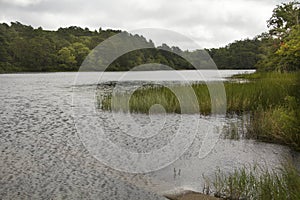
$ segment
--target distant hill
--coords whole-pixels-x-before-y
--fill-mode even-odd
[[[83,61],[90,52],[93,49],[100,43],[111,36],[123,32],[119,30],[103,30],[101,29],[92,31],[87,28],[84,29],[76,26],[72,26],[67,28],[60,28],[56,31],[43,30],[41,27],[36,29],[30,26],[24,25],[18,22],[13,22],[9,25],[4,23],[0,24],[0,73],[23,72],[44,72],[67,71],[74,71],[78,70]],[[146,43],[151,48],[130,52],[118,58],[109,66],[108,70],[113,71],[121,71],[128,70],[135,66],[148,63],[159,63],[170,66],[175,69],[194,69],[193,66],[177,54],[186,56],[195,63],[199,64],[203,68],[208,68],[211,61],[207,59],[206,53],[202,50],[188,51],[183,51],[177,47],[170,47],[164,44],[156,49],[152,41],[138,35],[128,35],[136,40]],[[251,69],[255,68],[255,64],[259,60],[261,40],[255,39],[245,39],[247,40],[238,41],[221,48],[205,49],[217,65],[219,69]]]

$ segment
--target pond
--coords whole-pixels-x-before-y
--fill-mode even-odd
[[[223,139],[216,132],[216,128],[210,128],[209,124],[219,128],[218,133],[222,127],[231,122],[240,121],[236,117],[189,115],[151,113],[150,115],[138,114],[118,113],[103,111],[95,106],[91,109],[86,105],[87,110],[95,113],[92,117],[87,113],[78,113],[78,98],[83,105],[92,103],[96,106],[95,95],[106,95],[115,85],[110,82],[117,82],[124,88],[138,87],[136,83],[151,81],[177,82],[183,80],[176,75],[183,76],[185,81],[226,81],[226,77],[240,73],[250,73],[254,71],[240,70],[220,70],[217,75],[214,71],[201,70],[202,79],[195,75],[196,71],[189,71],[121,72],[106,72],[102,73],[88,72],[74,73],[8,74],[0,74],[0,122],[1,126],[0,167],[0,196],[5,199],[30,199],[34,198],[45,199],[70,198],[117,199],[165,199],[162,194],[174,192],[185,189],[197,191],[202,191],[203,183],[202,175],[212,176],[217,168],[229,173],[235,168],[247,164],[251,165],[255,163],[274,169],[279,166],[283,158],[292,157],[291,150],[283,146],[258,142],[251,140],[235,140]],[[152,157],[144,162],[142,157],[139,163],[129,163],[130,159],[125,158],[127,152],[136,152],[145,155],[155,149],[161,149],[171,142],[178,132],[182,137],[191,139],[183,149],[167,149],[164,153],[171,157]],[[106,148],[105,143],[94,143],[98,138],[89,138],[96,129],[96,124],[100,124],[105,137],[119,147],[116,151]],[[93,149],[90,148],[99,144],[103,144]],[[193,137],[189,136],[192,129]],[[118,155],[118,161],[113,162]],[[135,170],[140,173],[130,173]],[[124,150],[120,155],[119,149]]]

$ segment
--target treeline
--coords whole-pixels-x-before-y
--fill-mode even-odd
[[[292,2],[284,3],[277,5],[267,23],[269,30],[267,33],[263,33],[257,36],[253,39],[249,39],[242,41],[237,41],[223,48],[208,50],[211,56],[218,66],[220,68],[226,68],[230,66],[233,68],[250,68],[254,67],[261,71],[296,71],[300,69],[300,4],[297,0]]]
[[[130,52],[120,57],[110,64],[108,70],[115,71],[129,70],[136,66],[149,63],[158,63],[166,65],[176,69],[195,69],[184,57],[201,68],[211,68],[212,58],[219,69],[250,69],[288,71],[299,70],[300,56],[300,34],[299,21],[300,17],[299,2],[293,1],[294,2],[280,4],[273,10],[273,14],[267,24],[270,29],[268,33],[264,33],[252,39],[247,39],[233,42],[225,47],[191,51],[183,51],[177,47],[170,47],[164,43],[156,49],[152,40],[147,40],[142,36],[128,34],[129,40],[136,41],[145,44],[149,49],[138,50]],[[36,29],[30,26],[24,25],[18,22],[13,22],[9,25],[4,23],[0,24],[0,73],[19,72],[38,72],[61,71],[77,71],[86,57],[99,43],[112,36],[119,33],[126,33],[119,30],[103,30],[101,29],[93,31],[74,26],[66,28],[60,28],[56,31],[52,31],[44,30],[40,27]],[[91,71],[98,69],[91,67]]]
[[[84,29],[79,27],[73,26],[66,28],[60,28],[56,31],[50,31],[39,28],[35,29],[30,26],[24,25],[18,22],[12,22],[10,26],[4,23],[0,24],[0,73],[19,72],[38,72],[61,71],[74,71],[78,70],[83,61],[90,52],[100,43],[111,36],[122,32],[119,30],[99,30],[91,31],[87,28]],[[169,47],[166,43],[156,48],[154,44],[151,40],[147,41],[143,36],[135,35],[129,35],[133,41],[145,42],[150,49],[139,50],[128,53],[120,57],[109,66],[108,70],[113,71],[125,71],[139,65],[150,63],[158,63],[166,65],[176,69],[195,69],[192,65],[179,55],[189,59],[194,64],[203,68],[210,68],[212,62],[206,52],[202,50],[188,51],[183,51],[177,47]],[[246,40],[242,41],[238,41],[224,48],[206,50],[216,63],[219,69],[237,69],[244,68],[248,69],[253,68],[257,61],[259,52],[258,48],[260,40]]]
[[[0,72],[36,72],[59,71],[73,71],[78,69],[84,59],[95,46],[107,38],[121,31],[118,30],[106,30],[92,31],[73,26],[68,28],[60,28],[56,31],[48,31],[41,28],[34,29],[33,27],[22,24],[18,22],[12,22],[10,26],[4,23],[0,24]]]
[[[259,37],[255,37],[254,39],[247,39],[233,42],[225,47],[208,49],[207,50],[219,69],[251,69],[256,68],[256,64],[260,59],[262,52],[263,54],[262,48],[265,44],[265,41],[260,39]]]

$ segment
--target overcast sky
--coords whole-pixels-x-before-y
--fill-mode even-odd
[[[162,28],[178,32],[194,40],[202,47],[209,48],[223,46],[238,39],[251,38],[267,30],[266,21],[270,17],[275,6],[282,2],[288,2],[285,0],[183,0],[106,0],[108,1],[99,0],[0,0],[0,21],[8,23],[12,21],[17,21],[35,27],[41,26],[45,29],[55,30],[60,27],[76,26],[87,27],[93,30],[101,27],[114,29],[129,30],[144,28]],[[155,41],[157,45],[160,41]]]

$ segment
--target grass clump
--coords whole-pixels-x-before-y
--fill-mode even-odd
[[[209,192],[213,192],[214,196],[219,197],[225,199],[235,200],[244,199],[256,199],[267,200],[265,199],[276,200],[290,199],[292,200],[296,199],[300,199],[300,177],[298,172],[293,165],[289,164],[285,164],[278,172],[266,170],[256,166],[248,168],[244,167],[237,169],[235,169],[232,173],[226,174],[219,169],[217,171],[213,179],[211,180],[206,177],[206,184],[202,190],[208,192],[207,188],[211,188]]]
[[[300,151],[300,113],[299,106],[297,102],[295,97],[287,96],[285,99],[285,104],[275,107],[271,109],[254,111],[251,115],[250,122],[247,128],[247,137],[269,142],[272,142],[281,144],[285,144],[289,146],[294,148],[295,150]]]
[[[264,73],[262,74],[247,74],[243,75],[249,80],[249,82],[243,83],[225,83],[225,87],[227,98],[227,111],[235,113],[247,112],[251,111],[271,109],[277,106],[284,104],[287,96],[295,96],[299,90],[297,87],[298,80],[300,75],[300,73]]]
[[[157,104],[161,105],[167,113],[181,113],[180,103],[178,99],[172,91],[171,89],[164,87],[151,86],[146,88],[141,88],[137,90],[131,95],[127,93],[117,93],[113,96],[111,95],[107,97],[102,100],[102,109],[106,110],[110,110],[128,112],[144,113],[148,113],[151,107]],[[183,87],[173,87],[176,91],[184,89]],[[197,105],[188,104],[191,109]]]

